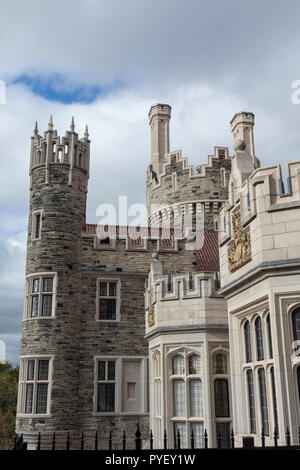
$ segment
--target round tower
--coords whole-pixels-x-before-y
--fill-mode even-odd
[[[64,137],[59,137],[54,129],[51,115],[47,131],[41,137],[36,125],[32,139],[30,162],[30,199],[27,252],[25,298],[21,349],[20,380],[17,416],[17,432],[22,433],[30,448],[36,448],[38,432],[49,431],[71,431],[78,429],[77,414],[78,379],[77,374],[78,349],[80,325],[81,245],[81,234],[85,224],[87,187],[89,175],[89,152],[90,144],[87,127],[83,138],[79,139],[75,130],[74,119]]]
[[[170,151],[169,138],[169,123],[171,116],[171,107],[166,104],[157,104],[150,107],[149,122],[151,129],[151,163],[148,168],[147,177],[147,197],[148,219],[151,226],[164,225],[171,218],[170,224],[174,223],[174,218],[184,219],[187,214],[191,214],[195,220],[198,212],[202,212],[205,230],[215,230],[215,219],[221,206],[228,199],[228,184],[231,167],[231,160],[227,147],[214,147],[214,154],[208,156],[208,163],[199,165],[195,168],[189,165],[187,158],[183,158],[180,150]]]

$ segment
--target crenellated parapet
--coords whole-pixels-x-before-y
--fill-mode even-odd
[[[223,297],[219,295],[216,289],[216,279],[214,273],[183,273],[166,275],[162,273],[162,264],[155,255],[152,261],[151,270],[148,279],[148,284],[145,296],[146,324],[146,335],[163,328],[170,329],[178,327],[183,328],[206,328],[208,325],[216,327],[226,324],[226,306]]]
[[[165,209],[170,208],[173,210],[184,211],[187,204],[192,205],[201,202],[205,213],[205,229],[210,230],[215,229],[213,215],[218,212],[223,202],[225,202],[228,196],[228,185],[231,167],[231,160],[227,147],[214,147],[214,154],[208,156],[208,163],[200,165],[196,167],[188,164],[188,158],[183,158],[180,150],[172,152],[166,154],[162,172],[159,176],[153,169],[152,165],[149,166],[147,174],[147,201],[149,221],[152,222],[156,219],[161,218]]]
[[[254,270],[265,269],[278,263],[282,266],[299,264],[300,252],[300,160],[287,164],[288,185],[285,192],[283,187],[281,167],[279,165],[256,169],[251,174],[238,188],[233,185],[229,188],[229,198],[220,211],[219,223],[220,264],[222,288],[241,279],[251,275]]]
[[[85,130],[84,137],[80,139],[75,130],[74,117],[72,120],[70,130],[65,132],[65,136],[58,136],[57,130],[53,129],[53,120],[51,115],[48,127],[43,136],[38,133],[37,122],[34,130],[34,134],[31,139],[31,145],[30,168],[29,172],[31,177],[35,170],[45,167],[45,183],[49,182],[49,172],[50,166],[59,164],[68,166],[69,170],[69,184],[72,184],[72,180],[73,170],[82,170],[89,178],[90,150],[90,143],[87,125]]]

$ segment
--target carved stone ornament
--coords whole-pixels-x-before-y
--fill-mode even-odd
[[[155,313],[153,305],[151,304],[149,308],[148,315],[148,326],[151,327],[155,324]]]
[[[251,247],[250,232],[243,232],[241,223],[241,219],[240,208],[232,216],[233,235],[234,239],[230,243],[228,247],[228,260],[230,273],[235,271],[246,264],[252,259],[251,251]]]

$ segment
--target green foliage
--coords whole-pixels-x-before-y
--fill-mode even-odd
[[[8,449],[12,448],[14,436],[15,436],[15,423],[18,385],[19,367],[12,368],[14,367],[9,363],[0,364],[0,449]]]

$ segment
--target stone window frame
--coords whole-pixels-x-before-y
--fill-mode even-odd
[[[96,355],[94,358],[94,386],[93,409],[93,414],[96,416],[137,415],[148,415],[148,357],[144,356],[124,356],[102,355]],[[98,361],[115,361],[115,411],[103,412],[97,411],[98,401]],[[123,393],[124,387],[123,378],[123,365],[125,361],[140,361],[140,386],[141,394],[140,392],[141,401],[140,403],[141,407],[140,411],[123,411]]]
[[[168,395],[170,398],[167,405],[167,414],[170,418],[170,440],[172,435],[175,443],[175,433],[178,426],[185,425],[185,433],[188,447],[190,444],[191,428],[199,423],[202,428],[202,432],[204,432],[205,414],[205,376],[203,358],[203,351],[202,347],[196,348],[187,348],[181,348],[169,351],[167,355],[167,381]],[[174,411],[173,383],[177,380],[183,380],[185,385],[185,416],[174,416],[173,409]],[[200,380],[202,397],[202,416],[191,416],[190,389],[190,382],[193,380]],[[184,374],[173,374],[173,358],[177,356],[183,356],[184,360]],[[201,361],[201,368],[200,373],[190,373],[189,364],[189,358],[195,355],[199,356]],[[201,444],[203,447],[203,434],[202,436]]]
[[[31,239],[32,241],[39,240],[41,239],[42,223],[43,215],[43,211],[41,208],[40,210],[36,210],[32,212],[32,220]],[[40,218],[40,224],[39,231],[39,235],[38,237],[36,236],[37,224],[37,219],[38,215]]]
[[[96,322],[107,323],[107,322],[112,323],[117,323],[121,321],[121,316],[120,312],[121,304],[121,280],[120,278],[116,278],[103,276],[98,276],[97,278],[96,293]],[[106,283],[112,282],[110,283],[116,283],[116,318],[114,319],[100,319],[100,283]]]
[[[24,302],[23,321],[42,319],[51,319],[55,318],[56,306],[57,279],[57,272],[40,272],[27,275],[25,279],[25,293]],[[42,315],[42,308],[43,296],[50,295],[52,296],[52,300],[51,315]],[[31,316],[32,297],[38,296],[38,314],[35,316]],[[46,278],[53,278],[52,287],[52,291],[43,291],[43,280]],[[39,292],[33,292],[33,280],[39,279]]]
[[[54,355],[25,355],[20,357],[20,364],[19,387],[18,399],[17,408],[17,417],[24,417],[28,418],[35,417],[51,417],[51,399],[53,375],[53,369]],[[38,384],[48,384],[47,395],[47,413],[38,413],[34,412],[28,413],[25,412],[26,400],[26,395],[27,385],[31,383],[33,384],[33,403],[32,410],[36,409],[37,389]],[[38,369],[39,361],[43,360],[49,361],[48,374],[47,380],[38,380]],[[29,381],[27,377],[28,369],[28,365],[29,361],[35,361],[34,368],[34,379]]]

